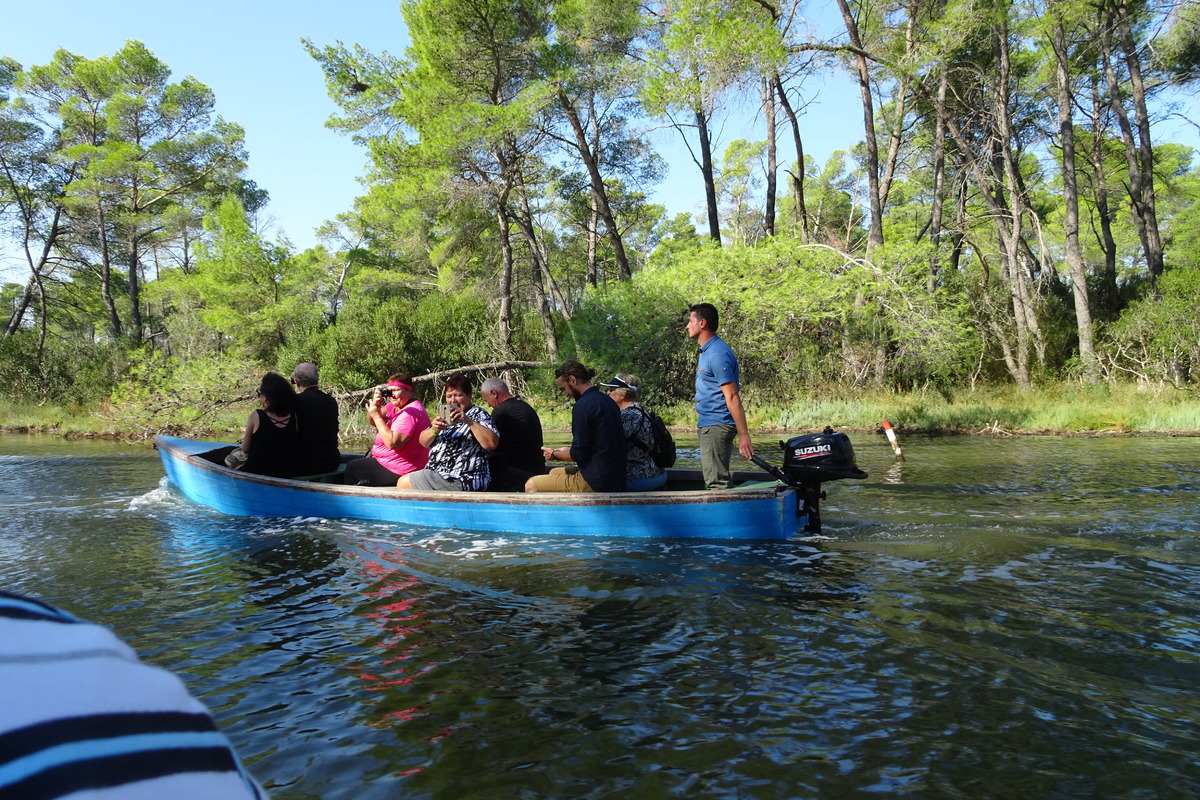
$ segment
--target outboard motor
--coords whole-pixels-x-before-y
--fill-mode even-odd
[[[826,427],[822,433],[802,435],[780,443],[784,453],[782,471],[796,483],[818,483],[842,479],[864,479],[868,474],[857,468],[853,447],[847,435]]]
[[[808,517],[806,532],[819,533],[821,529],[819,503],[825,496],[819,485],[824,482],[845,479],[862,479],[867,477],[867,473],[857,468],[852,444],[847,435],[827,427],[821,433],[801,435],[780,443],[784,454],[783,467],[778,469],[755,454],[753,462],[784,483],[797,489]]]

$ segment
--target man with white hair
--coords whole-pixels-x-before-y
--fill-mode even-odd
[[[299,427],[299,440],[300,454],[293,474],[304,476],[335,471],[342,462],[338,444],[339,414],[337,402],[329,395],[318,388],[318,371],[316,365],[306,362],[297,365],[293,371],[291,381],[296,386],[297,394],[294,401]]]
[[[492,377],[483,383],[480,391],[482,399],[493,409],[492,420],[500,434],[499,446],[491,453],[492,491],[523,491],[526,481],[534,475],[545,474],[545,464],[542,452],[543,433],[538,413],[526,401],[513,395],[505,380]]]

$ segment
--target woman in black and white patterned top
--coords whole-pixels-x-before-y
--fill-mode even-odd
[[[660,488],[667,482],[667,473],[655,463],[649,453],[655,441],[650,417],[637,401],[640,380],[637,376],[626,373],[618,373],[612,382],[599,384],[607,389],[609,395],[621,409],[621,420],[626,440],[626,491],[648,491]]]
[[[440,414],[432,420],[431,426],[420,433],[420,443],[429,449],[429,459],[425,468],[400,477],[396,488],[407,490],[438,491],[482,491],[487,489],[491,480],[488,453],[499,445],[499,434],[487,412],[472,403],[472,383],[465,374],[456,373],[447,378],[445,389],[445,404],[449,407],[448,420]]]

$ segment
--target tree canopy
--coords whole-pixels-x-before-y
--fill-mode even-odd
[[[772,0],[594,5],[573,0],[403,0],[410,45],[398,56],[344,44],[305,40],[339,112],[329,123],[364,146],[371,163],[362,197],[323,229],[321,246],[300,254],[257,231],[267,192],[246,180],[242,130],[218,116],[213,93],[194,77],[174,80],[168,67],[139,41],[94,60],[60,50],[42,67],[0,61],[0,219],[26,261],[27,281],[3,289],[10,313],[2,346],[21,391],[36,397],[62,382],[44,365],[73,348],[101,354],[116,384],[130,363],[245,362],[287,370],[295,360],[319,360],[331,380],[362,385],[399,369],[415,373],[500,358],[550,363],[572,354],[603,367],[637,372],[666,397],[687,398],[689,353],[677,323],[686,304],[706,299],[722,307],[728,337],[748,361],[750,391],[802,385],[907,387],[1139,379],[1194,387],[1200,348],[1194,321],[1200,242],[1195,233],[1200,182],[1191,149],[1159,139],[1164,92],[1195,85],[1197,3],[1013,3],[971,0],[877,4],[840,0],[828,9],[842,28],[821,38],[802,25],[799,5]],[[849,145],[820,163],[805,153],[807,78],[841,70],[858,84],[862,115],[842,121]],[[672,217],[651,196],[665,168],[650,133],[673,128],[692,154],[700,218]],[[760,121],[761,139],[724,138],[728,118],[749,113]],[[780,159],[780,144],[790,138],[795,160]]]

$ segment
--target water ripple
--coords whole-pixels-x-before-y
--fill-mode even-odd
[[[174,669],[211,708],[251,768],[277,798],[612,797],[1147,797],[1148,786],[1183,797],[1200,782],[1193,741],[1200,719],[1200,502],[1200,440],[919,440],[906,443],[907,462],[896,464],[884,448],[858,447],[869,481],[829,485],[822,534],[784,543],[691,542],[501,535],[355,521],[231,518],[191,504],[169,488],[152,454],[94,445],[67,452],[26,448],[0,458],[7,514],[0,521],[0,584],[39,595],[114,628],[152,662]]]

